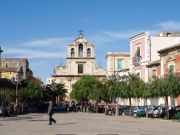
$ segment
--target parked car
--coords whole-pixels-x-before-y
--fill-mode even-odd
[[[171,119],[180,119],[180,106],[174,106],[176,107],[172,107],[169,111],[170,120]]]
[[[134,108],[132,114],[133,112],[133,116],[138,117],[144,117],[146,114],[145,107],[143,106],[138,106],[140,107],[136,107]]]
[[[0,116],[2,116],[3,112],[1,108],[0,109]]]
[[[98,105],[98,113],[105,113],[105,105]]]
[[[55,112],[67,112],[68,106],[66,104],[62,103],[58,104],[57,104],[53,106],[54,113]]]
[[[120,106],[119,110],[119,114],[122,115],[129,115],[129,112],[130,106]]]
[[[156,106],[152,105],[149,105],[145,107],[145,110],[147,114],[148,112],[148,117],[154,118],[153,117],[153,113]]]
[[[165,112],[166,108],[165,107],[160,105],[161,106],[156,106],[153,111],[153,117],[158,118],[164,118],[165,116]]]

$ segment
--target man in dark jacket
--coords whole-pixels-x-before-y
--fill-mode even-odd
[[[53,102],[51,101],[49,101],[48,113],[49,117],[49,125],[52,125],[52,121],[55,125],[56,121],[56,120],[52,118],[53,112]]]

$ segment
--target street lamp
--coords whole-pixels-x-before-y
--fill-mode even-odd
[[[15,98],[16,96],[15,103],[16,110],[17,112],[16,113],[18,114],[18,86],[21,80],[20,74],[18,70],[16,77],[15,75],[15,77],[13,77],[13,84],[14,82],[16,86],[15,93]]]
[[[1,53],[4,51],[1,49],[1,45],[0,47],[0,79],[1,77],[1,71],[2,73],[1,69],[2,71],[1,66],[2,68],[1,63]]]
[[[18,89],[19,79],[17,75],[16,78],[16,103],[15,101],[16,105],[18,105]]]

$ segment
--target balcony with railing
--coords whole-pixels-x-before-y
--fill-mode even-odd
[[[132,60],[132,63],[135,65],[139,65],[141,61],[141,56],[134,56]]]
[[[132,64],[137,65],[139,65],[140,64],[142,56],[141,58],[140,53],[141,55],[140,51],[140,47],[137,47],[137,49],[135,55],[132,59]]]

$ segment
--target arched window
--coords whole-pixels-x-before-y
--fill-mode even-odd
[[[90,57],[91,55],[91,49],[89,47],[87,50],[87,56]]]
[[[74,57],[75,55],[75,53],[74,48],[71,48],[71,57]]]
[[[82,57],[83,55],[83,45],[81,44],[79,44],[79,56]]]

